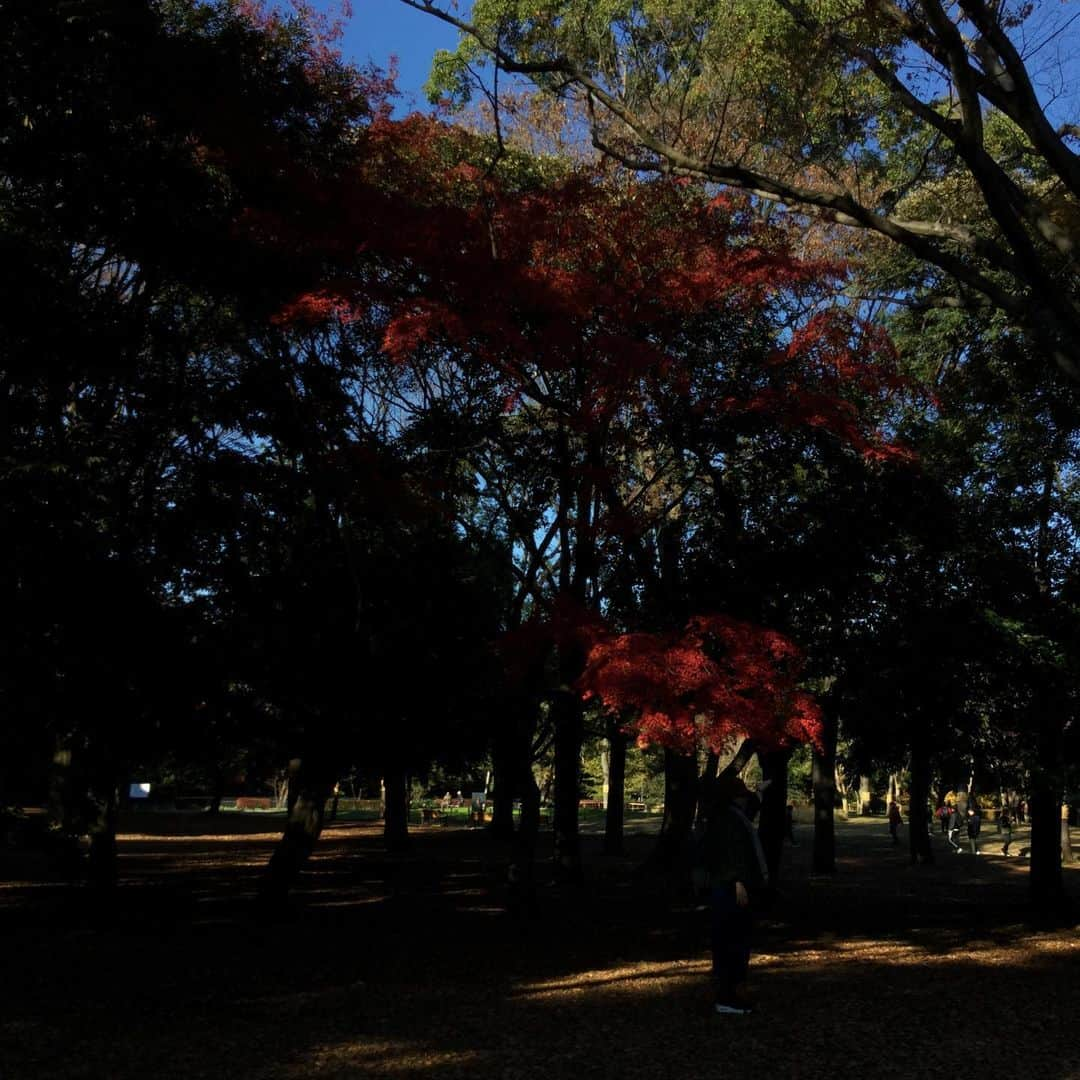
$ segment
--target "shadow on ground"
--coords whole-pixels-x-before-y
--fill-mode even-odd
[[[330,830],[286,920],[269,924],[254,919],[252,898],[273,834],[140,836],[123,842],[124,886],[104,909],[93,904],[84,890],[40,880],[0,888],[5,934],[5,975],[0,1030],[0,1073],[4,1080],[182,1078],[470,1077],[833,1077],[884,1067],[903,1076],[1002,1075],[1080,1078],[1080,952],[1075,929],[1034,932],[1024,925],[1025,868],[1020,861],[941,854],[936,867],[912,867],[878,820],[840,825],[840,870],[834,878],[810,878],[807,845],[788,850],[783,897],[758,926],[754,981],[761,1009],[753,1017],[716,1017],[709,1009],[705,916],[689,898],[634,872],[651,839],[634,835],[626,859],[602,858],[598,838],[585,837],[585,889],[543,888],[538,918],[522,922],[505,915],[499,889],[501,854],[482,831],[420,829],[407,856],[387,856],[375,826],[350,823]]]

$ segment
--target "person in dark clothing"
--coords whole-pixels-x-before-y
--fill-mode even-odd
[[[1012,837],[1012,812],[1007,804],[1003,804],[1000,813],[998,820],[998,825],[1003,840],[1002,851],[1002,855],[1008,856]]]
[[[751,954],[750,939],[752,924],[751,895],[768,885],[768,868],[753,820],[760,804],[757,798],[735,774],[721,776],[717,782],[715,795],[706,820],[702,844],[702,859],[710,887],[712,918],[712,976],[716,994],[715,1011],[719,1014],[746,1014],[753,1011],[744,994]]]
[[[976,855],[980,854],[978,846],[978,839],[981,823],[981,815],[978,806],[973,799],[968,803],[967,816],[967,833],[969,840],[971,854]]]
[[[899,805],[896,801],[892,801],[889,805],[888,814],[887,818],[893,845],[899,844],[898,829],[902,823],[902,819]]]

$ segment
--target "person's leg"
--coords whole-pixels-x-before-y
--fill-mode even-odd
[[[715,886],[712,893],[712,976],[717,1003],[732,1005],[738,1000],[737,989],[745,983],[748,975],[750,951],[750,911],[748,907],[738,907],[735,898],[734,883]]]
[[[712,978],[716,1001],[720,1003],[728,1003],[734,999],[734,988],[737,974],[733,961],[732,940],[734,916],[736,909],[734,884],[725,883],[713,886],[711,894],[712,924]]]

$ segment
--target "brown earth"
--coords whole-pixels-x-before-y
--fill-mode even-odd
[[[868,1072],[905,1077],[996,1077],[1080,1080],[1080,939],[1075,928],[1033,929],[1026,924],[1024,860],[952,855],[936,835],[937,866],[911,867],[879,818],[838,824],[839,872],[831,878],[810,878],[808,829],[801,846],[785,851],[783,896],[758,924],[752,974],[760,1011],[749,1018],[711,1014],[705,917],[690,898],[634,871],[652,843],[647,834],[630,837],[628,858],[603,858],[597,836],[585,836],[586,887],[544,887],[538,917],[521,921],[505,914],[499,883],[502,855],[483,830],[417,828],[408,856],[387,856],[376,824],[344,823],[329,828],[286,920],[268,922],[255,917],[254,888],[274,840],[277,818],[230,814],[208,829],[205,818],[144,815],[122,841],[123,883],[107,908],[93,903],[85,888],[50,881],[41,863],[0,856],[0,915],[4,936],[0,1056],[1,1080],[193,1080],[204,1078],[328,1079],[342,1077],[483,1078],[849,1077]],[[1080,895],[1080,869],[1065,871],[1072,896]],[[1000,846],[989,831],[982,846],[993,853]]]

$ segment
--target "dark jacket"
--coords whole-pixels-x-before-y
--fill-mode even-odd
[[[761,888],[769,882],[764,855],[753,823],[732,804],[718,806],[707,822],[702,843],[702,861],[712,883],[741,882],[749,888]]]

